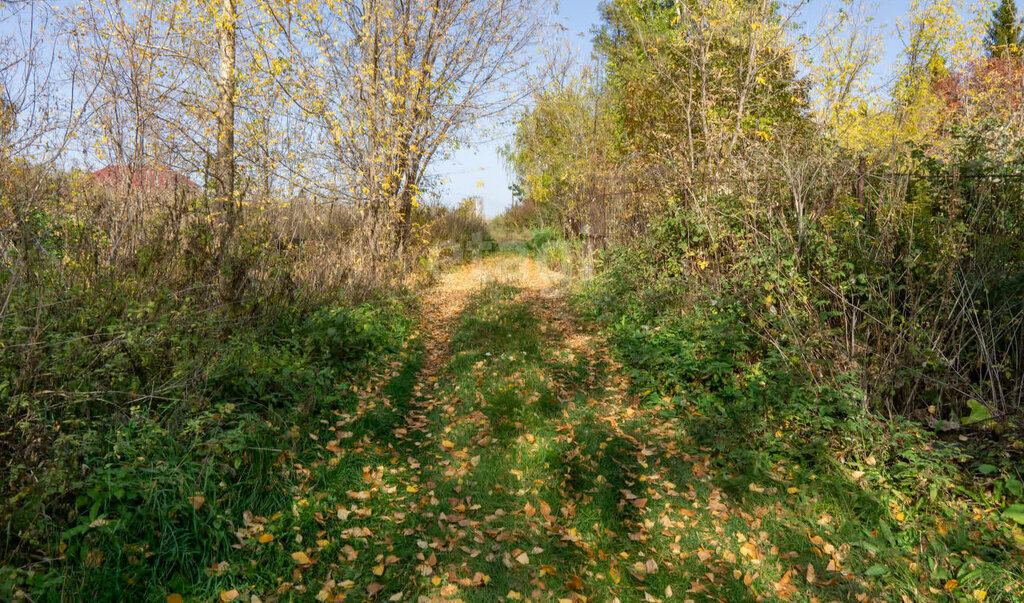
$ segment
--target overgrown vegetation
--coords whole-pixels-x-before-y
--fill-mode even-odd
[[[1005,1],[988,22],[956,2],[913,3],[904,19],[911,37],[893,68],[897,75],[885,99],[866,94],[870,67],[877,62],[878,35],[856,8],[826,17],[821,30],[794,34],[803,6],[708,1],[632,2],[609,0],[595,39],[601,62],[537,95],[506,154],[523,198],[507,219],[528,225],[557,224],[566,240],[578,241],[583,264],[596,263],[598,276],[585,282],[584,308],[608,327],[616,353],[645,403],[690,416],[688,433],[719,455],[726,474],[793,464],[821,478],[858,474],[853,481],[907,518],[909,503],[925,524],[985,509],[986,529],[971,531],[979,590],[1014,598],[1020,577],[991,575],[1020,562],[1022,504],[1020,463],[1024,449],[1024,186],[1019,83],[1022,72],[1015,17]],[[911,598],[958,588],[959,570],[938,561],[929,579],[903,593]],[[897,520],[892,531],[932,530]]]
[[[468,123],[497,117],[523,89],[510,80],[528,71],[521,58],[541,29],[544,6],[474,3],[362,6],[356,3],[281,6],[163,1],[134,4],[84,1],[58,7],[18,1],[0,7],[0,327],[0,526],[0,599],[154,600],[180,590],[202,598],[220,595],[223,570],[238,557],[239,534],[258,516],[275,516],[310,476],[294,469],[309,458],[310,432],[355,412],[369,390],[406,397],[418,362],[417,303],[410,289],[471,254],[446,253],[490,238],[476,207],[451,209],[439,204],[429,171],[437,159],[468,139]],[[378,439],[403,415],[375,407],[365,413],[361,438]],[[369,36],[388,57],[362,43]]]
[[[639,267],[623,288],[643,286],[652,306],[688,308],[735,303],[744,309],[744,326],[786,361],[822,385],[853,377],[866,410],[914,418],[932,427],[961,429],[975,407],[987,418],[983,428],[1006,434],[1019,432],[1024,392],[1024,303],[1018,293],[1024,280],[1021,108],[1010,88],[1024,70],[1017,53],[964,54],[979,35],[952,2],[915,6],[906,18],[917,33],[904,52],[888,102],[854,95],[873,59],[869,33],[846,12],[834,18],[810,67],[796,68],[808,51],[789,29],[794,16],[775,5],[751,3],[739,11],[714,1],[669,3],[607,2],[597,41],[605,70],[542,93],[520,122],[517,138],[506,154],[536,225],[544,218],[589,252],[618,246],[610,256]],[[590,154],[579,153],[574,129],[588,131]],[[845,34],[845,50],[835,46]]]
[[[365,294],[359,303],[336,271],[315,266],[316,230],[307,222],[293,230],[286,219],[252,214],[219,262],[210,235],[204,198],[179,194],[126,243],[111,235],[114,201],[100,193],[85,199],[78,196],[90,192],[67,179],[45,176],[21,180],[46,186],[5,251],[18,268],[0,276],[6,299],[0,319],[0,392],[5,400],[0,432],[5,469],[3,482],[4,574],[0,596],[153,598],[169,585],[189,585],[231,554],[245,515],[279,508],[302,477],[290,473],[288,461],[308,448],[307,427],[352,408],[360,387],[385,377],[392,361],[412,362],[416,353],[408,302],[393,294]],[[31,195],[8,180],[5,203]],[[322,262],[340,262],[329,248],[322,247]]]
[[[127,5],[96,0],[58,9],[8,1],[0,19],[0,425],[0,599],[55,600],[572,600],[1020,600],[1024,595],[1024,112],[1020,26],[1013,1],[976,7],[954,0],[911,3],[889,83],[873,93],[880,35],[856,1],[807,25],[807,4],[734,0],[607,0],[595,35],[596,65],[538,69],[534,46],[544,37],[547,5],[521,0],[295,3],[284,6],[166,1]],[[479,197],[446,208],[430,168],[530,94],[504,155],[514,175],[514,207],[489,224]]]

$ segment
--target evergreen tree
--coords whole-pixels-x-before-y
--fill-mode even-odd
[[[1018,52],[1017,48],[1021,45],[1021,23],[1018,21],[1015,0],[1002,0],[993,13],[986,37],[986,46],[990,56],[999,55],[1009,48],[1014,52]]]

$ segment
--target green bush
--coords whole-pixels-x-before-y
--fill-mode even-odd
[[[0,510],[5,533],[0,558],[0,599],[20,589],[36,598],[51,599],[62,589],[84,597],[152,599],[177,584],[183,589],[214,564],[230,557],[243,513],[267,513],[287,505],[290,479],[280,466],[281,454],[294,454],[307,445],[293,430],[294,425],[314,421],[354,402],[351,386],[388,358],[407,352],[413,324],[403,303],[384,299],[355,306],[331,304],[306,309],[283,300],[264,299],[260,311],[245,310],[245,304],[221,305],[217,297],[154,287],[135,278],[105,279],[101,296],[85,283],[63,289],[52,284],[57,273],[41,270],[37,286],[14,287],[1,329],[11,334],[0,347],[0,444],[6,465]]]

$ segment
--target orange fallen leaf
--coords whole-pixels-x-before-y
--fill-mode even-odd
[[[221,602],[226,603],[230,602],[236,599],[239,595],[239,591],[236,589],[229,590],[220,592],[219,598]]]

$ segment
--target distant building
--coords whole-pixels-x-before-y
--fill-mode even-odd
[[[133,171],[126,166],[110,165],[93,173],[94,182],[99,186],[111,188],[123,186],[128,183],[129,176],[131,180],[131,188],[151,193],[160,193],[171,190],[187,189],[193,191],[197,191],[201,188],[185,175],[164,166],[145,166]]]

